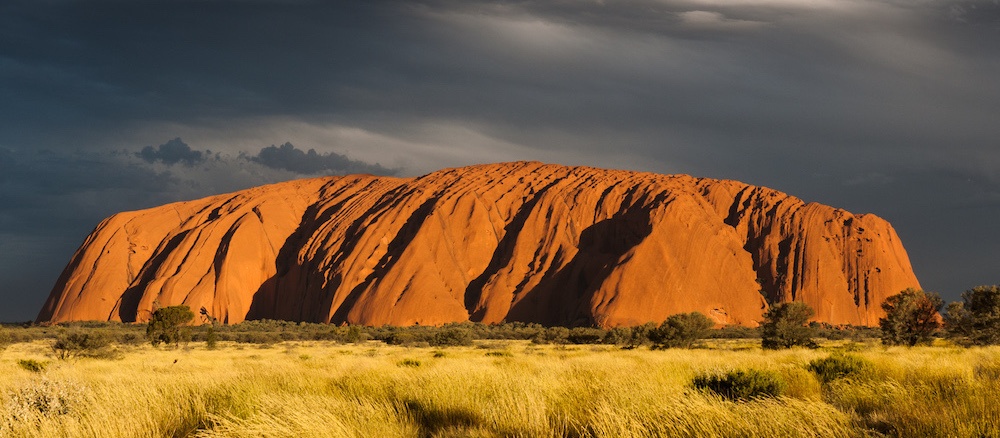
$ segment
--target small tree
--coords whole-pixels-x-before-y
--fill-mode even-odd
[[[216,331],[216,327],[218,323],[218,319],[210,315],[206,307],[201,307],[200,312],[199,312],[202,318],[202,321],[210,324],[205,335],[206,348],[210,350],[214,350],[218,348],[218,335]]]
[[[715,324],[710,318],[699,312],[689,312],[691,313],[676,314],[669,316],[658,328],[651,331],[649,335],[654,349],[671,348],[690,348],[698,340],[704,338]]]
[[[978,286],[962,294],[963,302],[953,302],[948,305],[948,311],[945,317],[945,328],[950,336],[959,339],[964,343],[978,345],[989,345],[1000,344],[1000,286],[995,285],[991,286]]]
[[[183,305],[160,308],[153,312],[147,327],[146,334],[148,340],[155,346],[162,342],[168,344],[174,344],[183,340],[187,334],[181,327],[194,319],[194,314],[188,306]]]
[[[941,326],[939,312],[944,304],[943,300],[936,294],[917,289],[910,288],[887,298],[882,305],[882,309],[886,312],[886,316],[878,321],[882,332],[882,342],[887,345],[902,345],[913,346],[919,343],[928,343],[932,340],[934,332]]]
[[[61,334],[52,345],[52,349],[59,359],[64,360],[79,356],[86,357],[110,357],[113,353],[108,351],[111,343],[111,339],[103,333],[95,331],[81,331]]]
[[[812,348],[817,347],[812,338],[814,329],[808,326],[808,321],[815,313],[811,307],[801,301],[775,304],[765,313],[761,328],[762,344],[763,349],[772,349],[789,348],[795,346],[804,346]]]

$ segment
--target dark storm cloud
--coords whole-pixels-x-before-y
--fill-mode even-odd
[[[334,152],[318,153],[313,149],[309,149],[306,153],[287,142],[280,146],[273,145],[261,149],[256,156],[245,156],[249,160],[271,168],[282,169],[305,175],[316,174],[343,174],[364,173],[378,175],[391,175],[397,173],[399,169],[388,169],[378,164],[369,164],[362,161],[352,160],[345,156]]]
[[[147,207],[176,200],[173,190],[178,181],[170,175],[124,161],[118,156],[105,153],[40,151],[17,151],[0,149],[0,261],[0,294],[5,304],[0,310],[0,321],[29,321],[46,297],[56,278],[86,234],[103,218],[118,211]]]
[[[160,162],[170,165],[171,164],[183,163],[189,166],[202,162],[208,158],[210,152],[193,150],[179,138],[175,138],[165,143],[155,147],[151,146],[146,146],[140,151],[136,153],[136,156],[149,163]]]
[[[214,155],[210,161],[205,153],[195,151],[179,139],[173,139],[155,148],[147,146],[139,151],[89,152],[37,151],[17,151],[0,148],[0,280],[0,296],[5,296],[6,307],[0,310],[0,321],[29,320],[41,305],[58,274],[85,236],[104,218],[120,211],[133,210],[291,179],[305,172],[301,169],[273,170],[281,163],[264,147],[258,163],[248,160],[245,156]],[[388,172],[385,168],[331,153],[319,154],[311,149],[308,154],[293,148],[289,167],[302,166],[294,151],[308,159],[315,159],[322,165],[320,171],[355,169]],[[33,294],[24,294],[24,290],[33,290]]]
[[[1000,126],[1000,5],[994,0],[875,0],[391,1],[351,2],[273,1],[11,1],[0,6],[0,193],[8,206],[0,216],[25,224],[51,216],[72,222],[72,208],[121,191],[113,207],[127,209],[306,174],[379,171],[362,163],[406,163],[406,175],[485,160],[534,159],[738,179],[783,190],[802,198],[887,217],[899,230],[924,286],[953,296],[978,282],[1000,282],[1000,230],[988,218],[1000,216]],[[226,159],[277,140],[316,147],[317,152],[274,146],[249,159]],[[196,147],[169,143],[135,154],[134,145],[151,144],[180,135]],[[97,152],[129,149],[112,164]],[[92,227],[95,214],[80,216],[74,230]],[[34,192],[53,197],[48,204],[33,199]],[[223,156],[196,155],[208,147]]]

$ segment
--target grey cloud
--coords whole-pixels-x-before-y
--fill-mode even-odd
[[[39,309],[59,274],[85,236],[104,218],[121,211],[141,209],[301,177],[296,172],[275,169],[240,157],[222,155],[209,160],[203,156],[197,161],[187,145],[177,138],[156,149],[147,147],[140,151],[95,152],[33,151],[0,149],[0,286],[0,297],[10,305],[0,308],[0,321],[28,320]],[[344,163],[357,169],[386,170],[380,167],[345,159]],[[312,157],[330,163],[338,156],[334,154],[317,154],[312,150]]]
[[[210,153],[206,152],[193,150],[178,137],[156,147],[150,146],[146,146],[140,151],[136,153],[136,156],[149,163],[160,162],[170,165],[180,163],[188,165],[193,165],[202,162],[207,159]]]
[[[89,231],[103,218],[119,211],[148,207],[177,200],[175,193],[178,181],[171,175],[109,153],[6,150],[0,149],[0,285],[0,297],[8,304],[0,308],[0,321],[22,321],[31,319],[31,314],[37,312],[60,272]]]
[[[898,227],[925,286],[945,292],[965,288],[961,276],[985,282],[996,270],[1000,241],[985,218],[997,214],[995,181],[1000,181],[999,137],[1000,101],[1000,6],[994,0],[773,0],[495,1],[248,2],[92,1],[52,2],[0,1],[0,183],[6,220],[24,224],[61,216],[70,225],[74,207],[109,198],[116,208],[137,208],[167,199],[182,199],[310,174],[391,171],[363,163],[419,163],[421,171],[503,157],[606,166],[616,163],[633,169],[735,179],[773,187],[810,200],[886,216]],[[134,145],[180,134],[198,147],[225,151],[220,159],[197,159],[191,149],[151,147],[146,157],[135,155]],[[303,126],[332,127],[337,141],[291,136]],[[255,152],[273,138],[316,148],[316,152],[278,146]],[[262,121],[276,125],[251,137],[236,131]],[[126,148],[130,151],[111,160],[98,152]],[[363,147],[362,164],[324,148],[333,147],[355,158]],[[91,227],[94,214],[86,214],[73,230]],[[352,129],[371,135],[359,141]]]
[[[318,153],[312,148],[305,152],[287,142],[280,146],[273,145],[261,149],[256,156],[243,156],[249,160],[271,168],[282,169],[304,175],[321,174],[338,174],[365,173],[377,175],[392,175],[398,173],[400,169],[388,169],[377,163],[371,164],[356,160],[352,160],[345,156],[334,152]]]

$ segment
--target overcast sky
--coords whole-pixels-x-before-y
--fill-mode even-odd
[[[445,167],[497,161],[530,160],[733,179],[771,187],[798,197],[888,219],[898,230],[922,285],[952,300],[974,285],[1000,283],[1000,6],[997,1],[869,0],[404,1],[326,2],[306,1],[3,0],[0,4],[0,304],[0,321],[32,320],[76,247],[100,220],[110,214],[300,177],[357,172],[413,176]]]

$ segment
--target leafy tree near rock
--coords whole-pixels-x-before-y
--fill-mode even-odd
[[[945,304],[937,294],[923,291],[919,289],[910,288],[888,298],[882,303],[882,308],[887,315],[879,320],[883,343],[887,345],[904,345],[911,346],[932,341],[934,332],[939,329],[941,325],[939,312]]]
[[[976,345],[991,345],[1000,344],[1000,286],[994,285],[992,286],[979,286],[967,291],[962,294],[963,302],[953,302],[948,305],[948,311],[945,317],[945,327],[949,336],[957,339],[960,343]]]
[[[691,313],[676,314],[669,316],[660,326],[648,333],[654,349],[671,348],[690,348],[698,340],[704,338],[715,324],[710,318],[699,312],[689,312]]]
[[[817,347],[812,338],[815,330],[808,325],[809,320],[816,312],[807,304],[800,302],[789,302],[773,305],[765,315],[761,327],[762,345],[763,349],[774,349],[789,348],[794,346]]]
[[[171,344],[175,344],[183,340],[188,336],[183,326],[194,319],[194,314],[188,306],[183,305],[160,308],[153,312],[147,326],[146,335],[148,340],[155,346],[160,343]]]

